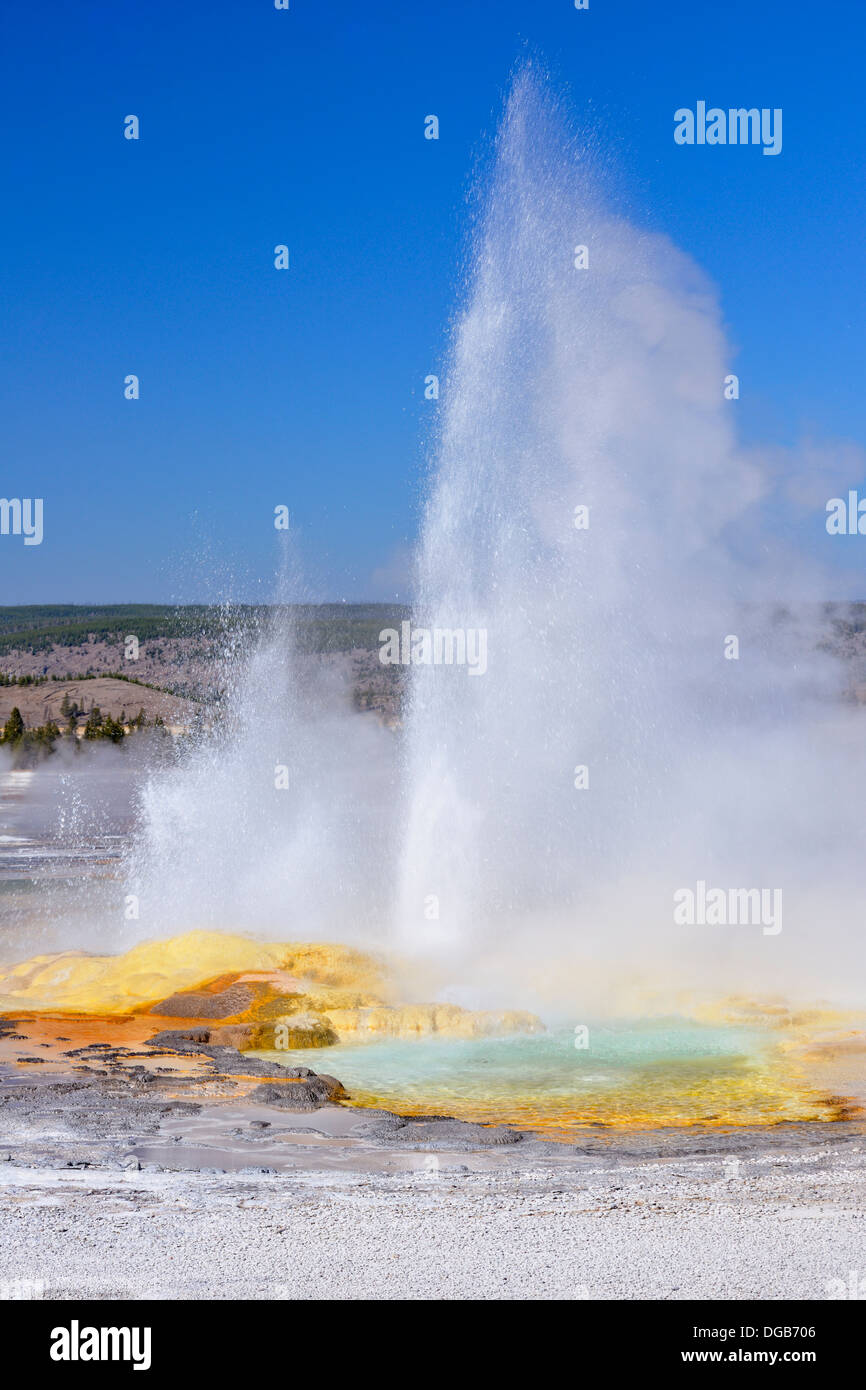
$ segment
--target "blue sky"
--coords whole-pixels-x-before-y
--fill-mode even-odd
[[[790,444],[806,436],[866,443],[864,394],[862,16],[860,5],[733,1],[723,6],[596,0],[582,13],[568,0],[355,0],[293,0],[287,13],[265,0],[151,0],[147,3],[70,5],[53,3],[6,10],[0,94],[2,160],[0,405],[3,457],[0,495],[45,498],[45,540],[37,548],[0,536],[0,603],[162,601],[269,596],[274,560],[273,506],[286,502],[294,518],[314,599],[389,597],[400,587],[401,554],[415,533],[431,404],[423,399],[423,377],[440,366],[448,322],[459,295],[458,267],[472,167],[494,127],[511,69],[526,52],[539,55],[569,92],[577,123],[593,128],[610,156],[628,213],[688,250],[717,282],[743,388],[738,415],[745,440]],[[784,108],[784,148],[776,159],[754,151],[681,149],[672,142],[673,111],[702,97],[718,104]],[[423,120],[432,111],[442,122],[439,142],[423,140]],[[133,112],[142,120],[139,142],[123,139],[123,118]],[[273,247],[290,246],[291,270],[274,271]],[[122,397],[128,372],[141,377],[141,400]]]

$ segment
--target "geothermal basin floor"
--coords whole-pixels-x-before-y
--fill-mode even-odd
[[[863,1151],[843,1155],[821,1152],[746,1160],[736,1177],[726,1177],[726,1163],[705,1158],[572,1169],[539,1164],[490,1166],[442,1160],[437,1171],[399,1167],[351,1171],[318,1168],[300,1148],[296,1171],[272,1175],[209,1174],[193,1170],[116,1172],[94,1167],[85,1171],[4,1163],[0,1169],[0,1280],[38,1283],[48,1299],[400,1299],[826,1299],[864,1268]]]
[[[101,1063],[96,1052],[74,1072],[53,1054],[40,1063],[0,1065],[0,1290],[8,1297],[36,1295],[50,1299],[470,1299],[828,1299],[866,1275],[866,1141],[862,1121],[783,1125],[757,1130],[687,1128],[676,1133],[589,1131],[580,1144],[555,1144],[512,1129],[487,1128],[439,1117],[409,1119],[331,1102],[301,1113],[258,1100],[260,1076],[244,1077],[210,1060],[179,1056],[171,1068],[159,1050],[145,1069],[139,1051]]]

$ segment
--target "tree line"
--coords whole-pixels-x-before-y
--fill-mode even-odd
[[[16,765],[50,755],[57,740],[66,737],[77,740],[80,716],[86,715],[82,738],[87,741],[106,740],[119,745],[127,735],[148,728],[164,731],[165,725],[162,716],[156,716],[152,722],[147,719],[143,707],[134,718],[128,719],[124,710],[116,720],[110,713],[104,715],[96,704],[88,711],[83,710],[65,694],[60,708],[66,722],[63,728],[55,721],[50,719],[43,724],[27,728],[19,707],[13,707],[0,734],[0,744],[9,748],[15,756]]]

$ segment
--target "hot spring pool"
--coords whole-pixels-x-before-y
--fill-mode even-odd
[[[303,1065],[338,1076],[355,1103],[392,1109],[406,1114],[440,1113],[488,1123],[508,1123],[543,1132],[546,1137],[568,1139],[586,1125],[653,1127],[698,1124],[750,1125],[831,1118],[819,1091],[811,1088],[800,1067],[765,1033],[744,1028],[710,1026],[679,1020],[590,1025],[588,1049],[576,1049],[572,1030],[555,1030],[539,1036],[465,1040],[441,1038],[391,1039],[339,1044],[324,1050],[295,1050],[263,1054],[288,1066]]]

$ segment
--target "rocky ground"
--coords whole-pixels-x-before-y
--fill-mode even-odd
[[[866,1141],[862,1123],[780,1126],[759,1131],[689,1130],[666,1135],[589,1132],[576,1145],[542,1142],[518,1130],[353,1108],[338,1080],[306,1068],[287,1069],[165,1029],[150,1042],[59,1047],[33,1041],[24,1024],[5,1021],[6,1062],[0,1068],[0,1286],[8,1297],[226,1299],[828,1299],[866,1275],[864,1188]]]

